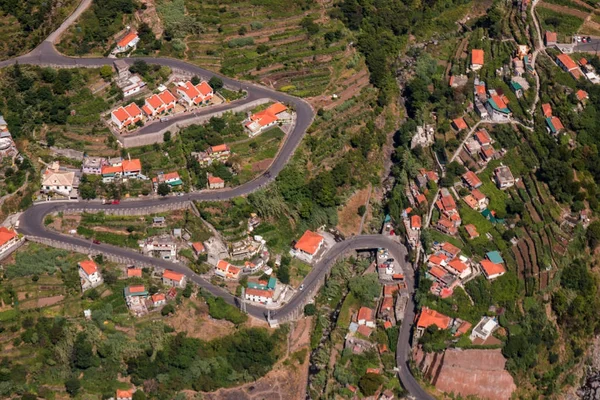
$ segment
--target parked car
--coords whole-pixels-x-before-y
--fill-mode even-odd
[[[301,284],[299,288],[299,291],[302,291],[304,288],[304,284]]]
[[[99,245],[101,242],[98,240],[94,239],[93,242],[93,244]]]
[[[113,206],[114,205],[116,205],[120,204],[120,200],[116,199],[112,201]]]

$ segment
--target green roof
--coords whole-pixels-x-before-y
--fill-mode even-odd
[[[546,117],[548,118],[545,118],[546,123],[548,126],[551,132],[552,133],[554,134],[558,132],[558,131],[554,125],[551,117]]]
[[[498,264],[502,264],[505,262],[504,261],[501,255],[498,251],[491,251],[487,253],[486,252],[486,257],[492,262]]]
[[[177,186],[182,185],[182,181],[179,179],[177,179],[177,180],[169,182],[167,183],[171,186]]]
[[[523,89],[522,85],[515,81],[511,81],[510,83],[511,87],[515,92],[519,90],[523,90]]]
[[[268,283],[267,288],[273,290],[274,290],[276,286],[276,282],[277,282],[275,277],[270,277]]]
[[[492,98],[490,98],[489,100],[488,98],[488,103],[491,105],[494,110],[504,113],[510,113],[510,109],[506,107],[504,108],[502,108],[498,107],[498,106]]]

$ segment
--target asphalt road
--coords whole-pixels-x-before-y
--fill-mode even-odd
[[[145,256],[134,251],[105,244],[96,245],[84,239],[60,234],[46,230],[43,223],[44,216],[50,213],[65,210],[101,210],[109,207],[136,208],[155,205],[161,202],[171,203],[189,200],[205,201],[210,200],[224,200],[248,194],[264,186],[274,179],[287,163],[314,119],[314,112],[311,106],[304,100],[251,83],[240,82],[176,59],[147,57],[141,58],[150,64],[157,64],[184,71],[203,77],[219,76],[227,87],[245,89],[248,93],[248,97],[241,101],[250,101],[261,98],[268,98],[290,105],[296,113],[296,124],[292,132],[287,135],[285,142],[276,158],[267,171],[256,179],[238,187],[216,191],[205,191],[192,193],[182,196],[123,201],[118,206],[104,205],[97,202],[80,201],[59,203],[51,202],[34,205],[23,213],[20,219],[19,231],[23,234],[37,236],[81,246],[89,246],[106,254],[111,254],[171,269],[186,275],[188,279],[216,296],[221,297],[230,304],[238,305],[238,300],[229,293],[209,283],[183,265]],[[328,250],[322,261],[315,265],[304,281],[304,290],[298,293],[284,306],[271,312],[271,319],[282,319],[290,313],[312,293],[325,274],[327,274],[336,258],[352,250],[385,247],[399,260],[406,260],[406,247],[381,235],[360,235],[336,244]],[[57,52],[51,40],[47,40],[31,52],[15,59],[0,62],[0,68],[16,63],[73,68],[82,67],[99,67],[105,65],[112,65],[115,59],[105,58],[72,58],[64,56]],[[398,340],[397,363],[400,369],[398,375],[403,385],[415,399],[434,400],[417,384],[408,367],[412,322],[414,318],[414,305],[412,297],[409,302]],[[247,312],[254,317],[265,319],[267,309],[257,305],[247,304]],[[411,266],[405,263],[408,288],[412,294],[414,290],[414,283]],[[178,122],[179,118],[172,118],[163,124],[172,125]],[[148,126],[149,131],[161,129],[166,125]],[[238,106],[241,102],[233,102],[228,107]],[[137,59],[124,59],[131,64]]]

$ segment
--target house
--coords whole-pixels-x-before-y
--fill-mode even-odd
[[[450,216],[458,213],[457,206],[454,199],[450,193],[446,189],[442,189],[440,197],[436,202],[436,206],[440,212],[446,215],[446,216]]]
[[[589,94],[585,91],[580,89],[576,93],[576,97],[579,102],[584,103],[588,98],[589,100]]]
[[[551,105],[549,103],[545,103],[541,105],[542,109],[543,116],[547,118],[552,116],[552,112],[553,112]]]
[[[189,107],[196,105],[206,104],[213,98],[214,94],[212,87],[208,83],[204,81],[195,86],[189,81],[185,82],[180,82],[177,84],[176,91],[179,96],[180,94],[180,101],[185,105]]]
[[[453,274],[458,276],[461,279],[463,279],[470,275],[472,271],[470,266],[465,263],[464,261],[459,258],[455,258],[446,264],[446,270]],[[464,258],[466,257],[461,257]]]
[[[551,46],[556,45],[557,41],[557,33],[555,32],[546,31],[544,37],[546,46]]]
[[[512,174],[508,166],[501,165],[494,170],[494,178],[499,189],[503,190],[504,189],[511,187],[515,184],[515,179]]]
[[[116,392],[116,400],[132,400],[133,398],[133,391],[131,390],[123,390],[117,389]]]
[[[560,131],[564,130],[564,127],[562,123],[559,118],[555,116],[551,116],[551,117],[544,118],[547,126],[547,131],[553,135],[557,135]]]
[[[478,338],[484,341],[488,339],[496,329],[498,327],[498,323],[495,318],[489,317],[484,316],[475,327],[472,331],[470,336],[471,342],[477,338]]]
[[[87,156],[83,159],[82,166],[82,173],[89,175],[100,175],[102,167],[106,164],[106,159],[101,157],[91,157]]]
[[[143,272],[141,268],[135,268],[131,267],[133,268],[127,268],[127,276],[128,278],[135,277],[142,277],[142,272]]]
[[[144,285],[132,285],[124,288],[124,293],[125,297],[144,297],[148,295],[148,290],[147,292]]]
[[[474,172],[469,170],[464,174],[463,174],[462,178],[465,182],[467,185],[473,189],[475,189],[479,188],[482,184],[482,182]]]
[[[477,208],[480,210],[486,209],[488,204],[488,200],[487,198],[482,192],[477,189],[473,189],[471,193],[471,195],[477,202]]]
[[[113,63],[115,69],[117,73],[117,76],[118,80],[126,80],[129,78],[131,74],[129,70],[129,65],[125,61],[121,59],[116,59]]]
[[[357,322],[359,325],[364,325],[371,328],[375,328],[374,312],[371,308],[365,307],[361,307],[358,312],[357,318]]]
[[[441,232],[449,235],[454,236],[458,234],[458,228],[448,217],[444,216],[443,216],[437,221],[436,226],[436,228],[441,231]]]
[[[420,230],[422,225],[421,216],[417,215],[414,215],[410,217],[410,225],[411,229],[416,230]]]
[[[250,137],[255,136],[272,126],[283,120],[288,120],[291,118],[287,112],[287,107],[281,103],[274,103],[262,111],[260,111],[250,116],[248,121],[244,125],[248,132]]]
[[[157,177],[153,178],[153,183],[157,188],[159,184],[165,183],[172,187],[181,186],[183,183],[179,176],[178,172],[171,172],[167,173],[158,173]]]
[[[483,101],[484,103],[487,98],[486,90],[486,86],[484,82],[482,82],[478,81],[474,86],[474,94],[478,100],[479,99],[482,103]]]
[[[176,261],[177,251],[177,244],[171,237],[167,235],[153,237],[147,239],[140,244],[143,253],[147,254],[167,260],[171,260]]]
[[[487,162],[496,157],[496,150],[490,145],[484,145],[486,146],[481,146],[479,153],[480,156],[483,161]]]
[[[556,58],[556,62],[564,71],[569,73],[576,80],[583,77],[583,73],[577,65],[571,58],[568,54],[559,54]]]
[[[488,280],[492,280],[501,276],[506,272],[504,267],[502,264],[498,264],[486,259],[481,261],[480,260],[480,265],[485,276]]]
[[[134,178],[138,178],[141,173],[142,168],[140,159],[130,159],[128,160],[123,160],[122,163],[123,177],[127,178],[129,177]]]
[[[55,165],[47,168],[42,176],[41,189],[43,193],[56,193],[63,196],[77,198],[77,193],[74,191],[76,178],[74,172],[59,170],[59,166],[57,162]]]
[[[308,262],[312,262],[314,258],[324,245],[325,241],[323,236],[309,230],[306,230],[299,240],[293,245],[293,249],[290,253],[291,255],[304,260]]]
[[[504,261],[499,251],[491,251],[486,253],[486,258],[490,261],[494,263],[500,264],[504,264]]]
[[[128,33],[122,38],[122,39],[117,42],[116,49],[119,52],[123,52],[133,48],[136,46],[140,39],[136,32],[132,31]]]
[[[176,97],[168,90],[164,90],[158,94],[154,94],[154,95],[150,97],[145,99],[145,103],[142,109],[148,117],[153,117],[159,114],[167,112],[174,109],[177,101]]]
[[[181,288],[185,287],[186,283],[186,277],[182,274],[168,269],[163,272],[162,280],[164,285]]]
[[[133,95],[141,91],[146,85],[146,84],[139,75],[134,75],[129,77],[127,81],[123,82],[117,82],[118,86],[122,88],[121,89],[123,93],[123,98],[128,97]]]
[[[507,105],[507,99],[503,96],[499,96],[498,94],[494,94],[486,101],[486,108],[490,116],[493,121],[500,122],[508,120],[512,117],[512,113]]]
[[[208,173],[207,178],[208,188],[211,189],[220,189],[225,187],[225,182],[222,178],[214,176]]]
[[[19,241],[18,234],[13,230],[11,230],[5,227],[0,227],[0,256],[7,251],[15,244]]]
[[[461,251],[460,249],[449,242],[445,242],[440,245],[438,250],[441,254],[445,255],[448,259],[452,259],[458,256],[458,255]]]
[[[224,260],[219,260],[215,268],[215,275],[225,279],[238,280],[242,269],[232,265]]]
[[[245,300],[266,304],[270,304],[273,300],[274,291],[270,290],[256,289],[250,288],[245,288]]]
[[[97,283],[102,279],[98,269],[97,265],[94,261],[90,260],[86,260],[78,263],[80,274],[93,284]]]
[[[122,166],[115,166],[105,165],[101,167],[101,173],[103,181],[103,183],[109,183],[113,182],[117,179],[119,179],[122,175]]]
[[[524,90],[523,86],[518,82],[514,80],[513,79],[510,83],[510,87],[511,89],[515,94],[517,98],[521,98],[523,96]]]
[[[131,103],[125,107],[121,107],[111,112],[111,120],[120,130],[131,125],[136,123],[142,120],[143,116],[142,110],[135,103]]]
[[[471,52],[471,70],[475,71],[479,70],[483,67],[484,63],[484,50],[480,49],[472,49]]]
[[[463,197],[463,201],[471,208],[475,210],[479,209],[478,208],[478,204],[474,197],[470,194]]]
[[[226,144],[220,144],[222,145],[210,146],[207,150],[207,154],[214,160],[224,161],[230,156],[231,152],[230,147]]]
[[[166,304],[166,298],[165,294],[160,294],[158,293],[151,296],[151,300],[154,307],[157,307],[162,306]]]
[[[474,137],[475,139],[481,146],[490,145],[493,143],[492,139],[488,133],[485,129],[482,129],[475,132]]]
[[[439,329],[448,329],[452,321],[451,318],[427,307],[423,307],[419,316],[417,320],[417,336],[421,337],[426,329],[430,326],[435,326]]]
[[[476,238],[479,237],[479,234],[477,230],[475,225],[471,224],[468,224],[464,226],[465,229],[471,240]]]
[[[464,118],[460,117],[462,118],[457,118],[452,121],[452,124],[455,129],[459,131],[461,130],[468,129],[468,126],[465,121]]]
[[[192,248],[194,252],[196,255],[197,256],[206,252],[206,250],[204,244],[201,242],[195,242],[192,244]]]

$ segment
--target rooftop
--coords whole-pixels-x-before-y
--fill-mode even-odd
[[[295,249],[300,250],[306,253],[313,255],[316,253],[320,245],[324,239],[322,236],[309,230],[306,230],[300,239],[296,243],[294,247]]]

